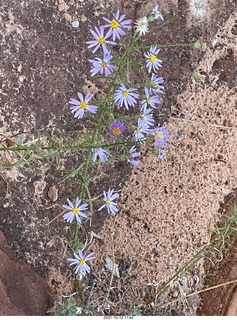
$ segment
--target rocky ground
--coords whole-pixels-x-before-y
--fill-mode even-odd
[[[207,44],[205,51],[195,51],[187,47],[163,49],[162,56],[173,63],[192,71],[196,69],[206,77],[201,84],[190,79],[190,75],[166,63],[159,74],[165,78],[165,91],[161,107],[156,115],[157,122],[168,125],[172,135],[170,147],[165,158],[161,161],[150,155],[143,155],[140,166],[132,170],[126,163],[119,161],[102,169],[97,184],[93,189],[93,194],[98,194],[110,187],[121,190],[120,213],[115,217],[108,217],[106,213],[96,213],[88,230],[100,235],[103,241],[93,240],[90,249],[96,252],[97,260],[92,265],[93,276],[89,283],[96,279],[96,286],[91,292],[88,307],[103,313],[123,314],[130,306],[146,302],[159,284],[166,280],[210,239],[205,228],[216,226],[226,196],[234,194],[236,179],[236,68],[236,1],[209,0],[207,15],[199,21],[188,14],[158,32],[150,33],[143,44],[187,43],[199,41]],[[70,130],[82,130],[82,125],[70,114],[68,102],[78,91],[98,93],[103,92],[103,84],[90,79],[88,59],[93,57],[84,42],[91,38],[89,29],[101,23],[103,16],[111,17],[111,13],[119,9],[134,21],[143,13],[147,1],[93,1],[33,0],[27,1],[3,0],[0,10],[1,76],[1,111],[0,115],[2,142],[9,143],[5,135],[26,143],[37,137],[37,130],[55,134],[57,129],[67,135]],[[57,297],[72,292],[73,288],[68,283],[68,279],[72,279],[72,273],[65,262],[67,255],[68,227],[60,217],[49,224],[60,212],[66,198],[77,193],[77,185],[59,184],[64,175],[55,171],[56,165],[42,170],[36,162],[32,168],[29,164],[3,172],[9,182],[9,189],[6,195],[5,180],[1,179],[1,218],[0,227],[11,248],[19,258],[23,258],[31,268],[47,280]],[[202,288],[205,284],[205,274],[202,262],[180,281],[182,289],[185,293]],[[151,309],[150,313],[194,315],[200,305],[200,296],[190,302],[188,300],[167,309]],[[160,3],[159,8],[166,20],[188,9],[188,1],[172,1]],[[107,295],[111,274],[105,267],[105,259],[112,256],[113,249],[120,267],[121,277],[113,279],[114,291]],[[78,158],[67,156],[61,160],[62,166],[69,168],[77,166]],[[164,301],[180,296],[180,286],[176,284]],[[155,2],[151,1],[147,7],[148,12]],[[111,244],[111,232],[114,237]],[[220,312],[227,312],[223,307]]]

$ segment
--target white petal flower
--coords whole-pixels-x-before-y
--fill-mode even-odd
[[[135,23],[136,27],[135,25],[136,32],[138,32],[140,36],[143,35],[145,35],[148,31],[148,21],[147,17],[141,17],[143,18],[139,18]]]
[[[206,13],[207,9],[207,1],[205,0],[191,0],[190,3],[190,10],[193,16],[197,18],[198,19],[202,18]]]

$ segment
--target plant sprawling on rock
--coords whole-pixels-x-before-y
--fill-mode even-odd
[[[101,74],[107,85],[107,91],[103,98],[93,100],[92,92],[87,92],[84,98],[82,93],[77,92],[79,100],[71,98],[69,103],[73,105],[70,109],[76,119],[81,121],[85,118],[91,118],[90,126],[87,130],[88,142],[92,147],[85,157],[83,180],[87,181],[86,177],[90,166],[95,163],[105,162],[113,157],[113,147],[121,146],[128,162],[134,166],[138,166],[141,153],[136,150],[144,143],[159,159],[163,158],[169,138],[168,128],[154,125],[153,110],[157,109],[157,105],[161,103],[159,95],[163,92],[164,79],[156,74],[162,65],[162,60],[158,57],[160,50],[156,45],[151,45],[148,51],[144,53],[144,49],[138,40],[148,32],[149,23],[158,19],[165,20],[156,5],[151,11],[149,17],[144,17],[136,22],[136,28],[134,34],[128,30],[132,28],[130,20],[125,20],[125,15],[120,15],[119,10],[113,14],[112,20],[103,17],[107,24],[90,31],[95,40],[87,41],[88,48],[93,48],[93,53],[102,50],[102,57],[97,57],[88,60],[92,65],[91,76]],[[90,202],[90,210],[93,206],[93,199],[83,197],[85,186],[82,182],[79,194],[74,206],[71,200],[67,199],[69,205],[63,205],[69,211],[63,216],[66,221],[75,224],[75,229],[73,241],[73,247],[75,251],[79,250],[80,256],[82,253],[78,239],[78,229],[81,225],[81,217],[89,218],[83,211],[88,209],[88,203],[80,205],[82,200]],[[114,193],[114,189],[109,189],[107,194],[104,190],[104,203],[98,210],[106,208],[109,214],[114,214],[118,213],[117,203],[113,201],[119,197],[119,193]],[[135,67],[145,78],[143,83],[130,83],[127,79],[127,74]],[[81,279],[85,272],[81,272],[81,264],[86,261],[74,254],[78,258],[72,262],[77,265],[74,269]],[[127,116],[123,116],[122,108],[129,111]],[[131,108],[135,109],[137,114],[129,113]],[[148,74],[143,70],[145,61]],[[86,182],[87,192],[89,196],[89,186]],[[124,36],[128,38],[124,41],[120,38]],[[109,40],[110,36],[114,40]],[[90,211],[89,215],[94,213]]]
[[[116,215],[119,211],[118,204],[114,201],[119,198],[119,193],[114,190],[112,186],[101,195],[92,198],[90,191],[90,186],[101,165],[106,162],[112,162],[116,155],[127,161],[128,165],[139,166],[140,150],[142,146],[155,155],[159,159],[163,158],[170,139],[169,129],[155,122],[153,114],[161,103],[161,96],[164,91],[164,79],[158,74],[164,60],[159,55],[162,47],[168,47],[173,45],[161,45],[152,43],[148,47],[140,43],[140,38],[153,31],[181,17],[176,15],[168,21],[157,25],[150,29],[150,25],[159,20],[164,21],[163,15],[158,11],[158,5],[155,5],[148,15],[140,18],[134,23],[134,32],[132,32],[132,21],[125,18],[125,14],[121,15],[118,9],[111,19],[104,17],[106,24],[89,31],[95,39],[86,41],[93,54],[98,52],[98,56],[88,60],[91,65],[91,77],[97,76],[103,83],[104,89],[102,94],[96,95],[89,91],[77,93],[78,99],[73,98],[69,99],[70,109],[76,121],[80,121],[83,125],[83,130],[72,133],[72,137],[65,137],[59,131],[56,138],[46,134],[46,139],[40,132],[37,139],[25,145],[11,139],[14,143],[12,147],[0,146],[0,150],[8,154],[14,154],[15,163],[11,165],[1,165],[5,168],[10,168],[21,163],[37,159],[41,161],[48,158],[53,161],[65,151],[70,151],[80,154],[80,165],[74,170],[65,170],[70,173],[62,181],[79,176],[80,186],[76,197],[73,201],[67,198],[67,204],[63,205],[63,219],[67,222],[74,225],[74,232],[70,244],[73,249],[72,258],[68,258],[68,262],[74,266],[77,287],[81,300],[84,301],[82,278],[91,271],[87,261],[95,259],[94,253],[85,253],[84,251],[87,246],[79,241],[78,232],[81,227],[83,231],[83,219],[87,219],[93,215],[95,205],[100,210],[107,209],[108,214]],[[68,301],[59,303],[61,310],[59,314],[72,314],[77,313],[79,309],[71,303],[71,296]],[[138,75],[136,79],[144,79],[141,83],[130,83],[130,74],[135,70]],[[190,11],[199,10],[196,15],[204,13],[196,5],[197,1],[191,1]],[[202,47],[199,43],[189,45],[199,49]],[[196,79],[201,76],[198,72],[193,74]],[[189,44],[180,44],[181,47]],[[202,1],[203,6],[206,1]]]

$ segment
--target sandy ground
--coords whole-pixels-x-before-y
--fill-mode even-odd
[[[99,276],[93,299],[91,303],[98,306],[97,298],[103,306],[102,296],[105,296],[104,308],[113,293],[106,297],[106,291],[110,286],[111,275],[106,266],[106,257],[116,261],[119,266],[126,261],[128,268],[120,268],[120,278],[114,276],[112,286],[117,295],[117,299],[113,300],[112,305],[118,312],[122,312],[120,301],[134,301],[134,304],[144,303],[153,289],[166,281],[209,241],[208,227],[215,227],[219,217],[220,204],[224,201],[225,196],[231,193],[233,189],[237,187],[237,170],[236,166],[237,152],[236,148],[237,130],[237,104],[236,69],[237,47],[236,25],[237,13],[234,13],[216,36],[212,47],[207,48],[206,54],[196,70],[206,75],[201,83],[191,79],[185,91],[178,96],[177,103],[172,108],[173,115],[165,125],[169,127],[171,134],[170,144],[164,159],[160,160],[152,155],[143,156],[140,165],[134,169],[129,180],[122,190],[121,197],[119,201],[119,213],[106,221],[100,234],[103,242],[93,243],[90,249],[96,252],[97,259],[92,268],[95,275]],[[188,274],[182,277],[179,283],[174,283],[168,299],[197,290],[203,287],[205,282],[203,261]],[[182,314],[194,314],[199,302],[198,296],[193,303],[185,301],[177,310]],[[158,304],[168,301],[166,295]],[[228,59],[224,66],[223,59]]]
[[[119,215],[108,218],[99,235],[103,240],[95,240],[89,249],[96,252],[97,260],[91,264],[93,272],[88,282],[92,287],[87,307],[103,313],[128,314],[132,305],[147,302],[160,284],[164,282],[210,239],[206,227],[214,226],[219,217],[218,211],[223,200],[236,186],[235,144],[236,134],[236,13],[225,23],[211,43],[197,69],[206,76],[202,83],[191,80],[186,84],[187,75],[167,65],[161,70],[167,82],[162,108],[157,116],[163,121],[169,115],[171,102],[176,100],[177,93],[181,93],[171,111],[172,116],[166,124],[170,129],[171,140],[164,159],[160,160],[152,155],[144,155],[138,168],[134,169],[127,183],[123,185],[129,173],[127,164],[114,166],[113,179],[108,179],[106,174],[111,172],[104,171],[104,176],[94,191],[98,195],[112,180],[117,188],[123,187],[119,203]],[[74,120],[69,111],[68,100],[82,87],[84,91],[93,89],[92,84],[88,79],[89,69],[88,60],[88,50],[84,43],[90,36],[89,29],[97,25],[99,17],[111,15],[111,3],[114,10],[119,6],[133,21],[141,14],[144,7],[141,1],[133,0],[106,2],[105,6],[95,1],[81,1],[41,0],[28,1],[4,0],[0,9],[1,73],[1,134],[8,135],[27,143],[35,137],[36,129],[53,133],[59,128],[66,134],[71,130],[79,130],[80,126]],[[45,277],[45,271],[49,269],[49,283],[59,296],[71,293],[73,289],[72,273],[62,252],[68,238],[68,226],[59,218],[49,225],[49,221],[59,214],[67,196],[75,196],[78,188],[58,183],[63,177],[52,168],[44,171],[28,166],[22,168],[7,170],[6,175],[11,186],[6,197],[4,180],[0,179],[1,213],[1,228],[14,252],[23,259],[38,273]],[[152,41],[177,43],[201,40],[209,41],[218,25],[222,23],[233,9],[236,0],[210,0],[206,19],[198,21],[189,16],[166,28],[160,33],[151,34]],[[204,271],[201,263],[172,287],[168,295],[163,297],[161,303],[202,287],[204,283]],[[193,69],[201,55],[200,51],[181,48],[163,51],[164,56],[188,69]],[[166,314],[194,314],[200,301],[198,297],[180,305],[162,312]],[[168,4],[162,3],[160,9],[166,18],[188,8],[188,1],[171,0]],[[119,266],[120,278],[114,276],[111,284],[111,273],[105,266],[105,257],[114,258]],[[102,212],[93,218],[97,225],[94,231],[100,230],[107,214]],[[68,168],[76,166],[77,159],[70,157],[62,164]],[[55,183],[58,191],[57,203],[48,194]],[[72,21],[79,21],[80,28],[72,28]],[[52,248],[47,244],[53,239],[57,239]],[[119,174],[123,176],[118,182]],[[108,296],[110,283],[112,287]]]

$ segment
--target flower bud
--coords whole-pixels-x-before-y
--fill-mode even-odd
[[[152,153],[157,156],[159,155],[159,149],[152,149]]]
[[[194,44],[193,42],[193,48],[196,49],[202,49],[204,45],[203,44],[199,42],[195,42]]]
[[[137,126],[133,125],[130,126],[130,127],[132,131],[135,131],[137,128]]]
[[[192,76],[195,80],[199,81],[203,79],[203,75],[198,72],[194,72],[193,71]]]
[[[143,87],[150,88],[151,88],[155,86],[157,84],[153,81],[148,81],[143,84],[145,86]]]
[[[135,121],[139,121],[138,120],[140,117],[140,115],[135,115],[134,117]]]
[[[154,15],[150,15],[148,18],[148,22],[151,22],[155,20],[155,16]]]

